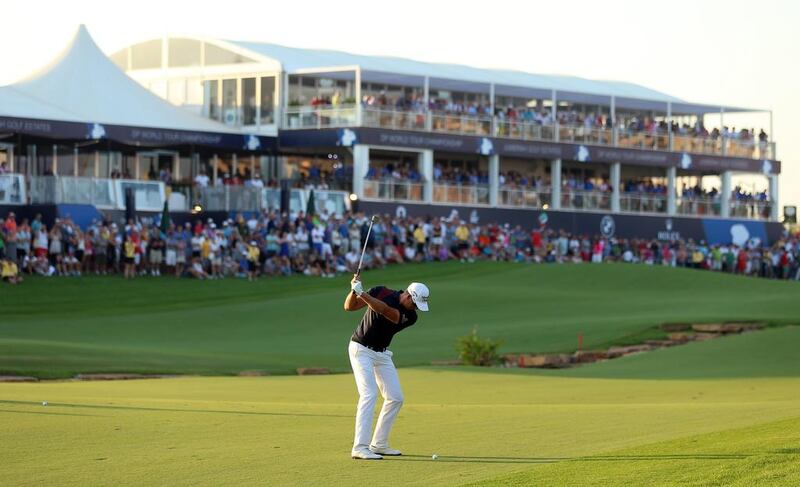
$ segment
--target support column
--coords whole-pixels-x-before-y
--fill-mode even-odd
[[[427,131],[432,131],[432,121],[429,102],[430,102],[430,79],[427,75],[424,79],[424,90],[423,97],[424,105],[425,129]]]
[[[214,154],[212,158],[212,186],[214,187],[218,185],[218,170],[219,160],[217,154]],[[138,170],[138,154],[137,156],[137,172]]]
[[[621,170],[621,162],[613,162],[610,167],[610,175],[612,188],[611,209],[612,213],[620,213],[620,192]]]
[[[555,210],[560,209],[561,191],[561,167],[562,163],[561,159],[555,159],[551,161],[551,208]]]
[[[777,175],[769,175],[769,200],[771,205],[770,208],[770,220],[775,221],[779,221],[779,176]]]
[[[361,126],[363,118],[362,104],[361,81],[361,68],[357,66],[355,73],[355,87],[356,109],[356,126]]]
[[[353,186],[352,191],[360,200],[364,195],[364,179],[367,173],[369,166],[369,146],[361,144],[355,144],[353,147],[353,162],[354,166],[353,171]]]
[[[429,203],[433,202],[434,172],[433,174],[434,164],[434,159],[433,150],[424,150],[419,154],[420,172],[423,177],[424,182],[423,193],[423,198],[424,202]]]
[[[558,142],[560,138],[557,115],[558,115],[557,101],[557,93],[554,88],[551,95],[552,99],[552,109],[553,129],[554,133],[553,138],[554,141]],[[560,169],[560,159],[558,159],[559,168]],[[560,170],[559,171],[559,182],[560,180]],[[560,192],[560,184],[559,186],[559,194]]]
[[[489,171],[489,202],[492,207],[496,207],[498,205],[499,189],[499,155],[496,154],[489,156],[489,163],[488,167]]]
[[[276,118],[278,128],[285,128],[289,127],[289,122],[286,115],[286,112],[289,106],[290,98],[289,100],[290,90],[289,75],[286,71],[280,74],[280,85],[279,92],[276,99],[280,101],[280,110],[275,112],[275,120]],[[278,80],[276,77],[276,84],[278,84]]]
[[[731,188],[731,171],[724,171],[721,175],[721,188],[720,195],[721,199],[720,212],[722,217],[730,217],[730,210]]]
[[[677,211],[676,204],[676,172],[677,172],[675,167],[671,167],[667,169],[667,215],[676,215]]]
[[[722,106],[720,109],[720,127],[721,153],[723,156],[727,154],[727,137],[723,134],[724,120],[724,109]]]
[[[673,149],[673,144],[672,121],[672,103],[667,101],[667,114],[668,136],[668,148],[671,152]]]
[[[610,107],[610,113],[612,136],[612,145],[616,147],[618,144],[618,134],[616,122],[616,101],[615,96],[611,96]]]
[[[491,119],[490,126],[490,135],[493,136],[497,135],[496,129],[495,106],[495,84],[490,82],[490,115]],[[480,117],[485,116],[485,114],[479,114]]]

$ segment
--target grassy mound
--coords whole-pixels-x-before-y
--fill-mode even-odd
[[[298,367],[327,367],[339,372],[349,370],[345,346],[361,315],[342,311],[341,304],[348,287],[347,276],[329,280],[299,276],[286,279],[264,279],[254,283],[237,280],[202,282],[164,278],[143,278],[129,283],[117,278],[29,279],[23,286],[5,287],[0,295],[0,372],[54,378],[92,372],[120,372],[222,375],[255,369],[276,373],[291,373]],[[401,288],[414,279],[427,283],[432,290],[431,309],[414,327],[398,335],[393,342],[396,363],[402,367],[455,358],[454,341],[477,325],[480,334],[505,341],[501,352],[555,352],[575,350],[578,334],[583,334],[586,349],[634,341],[650,335],[654,326],[664,322],[755,320],[782,323],[797,323],[796,298],[799,284],[754,279],[690,270],[618,265],[534,266],[487,262],[470,265],[456,263],[409,265],[364,273],[365,284]],[[613,362],[593,370],[614,370]]]

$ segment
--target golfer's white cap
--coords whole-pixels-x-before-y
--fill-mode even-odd
[[[421,283],[413,282],[408,286],[407,291],[411,296],[413,301],[418,309],[422,311],[428,311],[428,306],[429,290],[427,286]]]

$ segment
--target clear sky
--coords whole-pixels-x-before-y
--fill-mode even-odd
[[[430,61],[635,82],[693,102],[773,109],[778,158],[783,162],[780,190],[781,204],[800,204],[800,82],[800,2],[789,0],[740,1],[736,0],[675,0],[657,3],[638,0],[484,1],[397,0],[392,2],[344,0],[260,1],[230,0],[146,0],[128,1],[100,0],[3,0],[0,33],[0,85],[9,84],[43,65],[64,47],[80,23],[86,24],[91,35],[107,54],[136,41],[167,35],[191,34],[226,39],[264,41],[300,47],[337,49],[366,54],[394,55]],[[731,120],[733,125],[769,129],[769,117],[762,116]],[[753,181],[761,188],[767,185],[762,177]]]

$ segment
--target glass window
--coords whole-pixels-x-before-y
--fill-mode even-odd
[[[97,174],[99,178],[108,178],[110,174],[110,153],[106,151],[99,151],[98,156],[98,165]]]
[[[223,122],[229,125],[233,125],[237,124],[236,102],[237,96],[237,79],[227,79],[223,81],[223,103],[222,110]]]
[[[104,178],[121,178],[123,171],[123,154],[120,152],[101,152],[99,177]]]
[[[122,70],[128,70],[128,49],[126,48],[115,53],[110,56],[111,60]]]
[[[122,157],[121,172],[117,177],[121,177],[125,179],[132,179],[135,174],[135,168],[136,156],[133,154],[127,154]]]
[[[204,96],[204,84],[202,80],[194,78],[194,79],[187,79],[187,87],[185,105],[190,106],[196,109],[195,113],[200,114],[203,106]]]
[[[56,145],[56,171],[58,175],[65,176],[74,176],[75,167],[74,164],[74,151],[73,147],[65,145]],[[50,154],[52,156],[52,149]],[[42,145],[38,148],[41,149]]]
[[[209,65],[232,64],[254,62],[254,60],[238,54],[226,49],[224,49],[212,44],[206,43],[205,46],[205,65]]]
[[[169,67],[176,67],[201,66],[201,43],[195,40],[183,39],[170,39],[168,42],[168,49],[169,53],[168,60]]]
[[[243,125],[255,125],[256,121],[257,100],[256,99],[256,78],[244,78],[242,81],[242,115]]]
[[[153,69],[161,67],[162,41],[160,40],[152,40],[135,45],[132,47],[131,52],[132,59],[131,60],[132,69]]]
[[[173,175],[173,181],[177,183],[190,183],[192,180],[192,158],[184,156],[179,158],[178,164],[177,173]]]
[[[219,83],[218,80],[205,81],[206,85],[207,104],[206,104],[209,118],[220,121],[220,102],[218,94],[218,87]]]
[[[95,151],[80,151],[78,155],[78,176],[83,177],[94,177],[95,173]],[[60,160],[59,163],[60,166]]]
[[[260,116],[260,124],[271,124],[275,122],[273,116],[274,114],[275,88],[275,77],[264,77],[260,79],[261,85]]]

